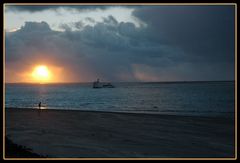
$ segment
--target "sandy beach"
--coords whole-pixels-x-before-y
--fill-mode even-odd
[[[161,158],[191,158],[195,157],[199,158],[230,158],[234,157],[234,118],[210,117],[199,117],[167,115],[136,114],[132,113],[122,113],[100,112],[60,110],[46,110],[22,109],[6,108],[6,134],[14,143],[22,145],[32,149],[36,153],[50,157],[72,157],[76,158],[80,157],[89,158],[114,158],[118,157],[129,158],[137,158],[135,157],[148,158],[154,157]]]

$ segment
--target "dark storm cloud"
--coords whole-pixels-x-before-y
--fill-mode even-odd
[[[6,65],[12,63],[21,62],[27,65],[34,60],[36,61],[42,58],[47,58],[58,65],[63,65],[77,76],[82,76],[74,79],[78,81],[90,81],[99,77],[106,80],[119,81],[134,81],[138,80],[142,81],[173,80],[230,80],[234,79],[234,8],[227,6],[206,6],[202,7],[170,6],[149,6],[136,9],[133,15],[140,19],[147,24],[147,27],[136,27],[133,23],[127,22],[119,22],[112,16],[103,19],[103,22],[98,22],[93,26],[85,25],[81,22],[76,22],[71,25],[63,24],[65,31],[59,32],[51,30],[47,23],[27,22],[20,30],[6,34]],[[76,31],[70,29],[73,27],[81,29]],[[18,66],[14,68],[18,71]]]
[[[136,9],[133,14],[140,19],[148,24],[148,33],[156,42],[161,41],[173,46],[176,46],[184,52],[185,57],[175,58],[171,59],[177,63],[181,62],[196,63],[189,68],[194,69],[198,72],[209,74],[217,78],[220,78],[224,76],[229,79],[233,79],[234,73],[234,38],[235,40],[234,31],[234,11],[235,13],[234,6],[157,6],[148,6],[140,9]],[[217,74],[217,70],[221,74],[222,71],[222,76]],[[210,75],[206,75],[208,79]]]
[[[189,54],[189,59],[201,59],[204,61],[226,61],[224,60],[233,61],[234,59],[234,6],[157,6],[148,7],[142,8],[135,10],[134,15],[145,22],[149,25],[149,30],[151,34],[155,39],[157,41],[166,40],[169,44],[176,45],[182,48],[185,52]]]

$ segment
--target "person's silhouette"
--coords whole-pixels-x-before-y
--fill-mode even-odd
[[[38,107],[39,105],[39,109],[41,109],[41,102],[39,102]]]

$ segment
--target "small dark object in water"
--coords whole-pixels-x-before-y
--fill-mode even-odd
[[[102,88],[101,83],[100,85],[100,80],[98,78],[97,81],[93,82],[93,88]]]
[[[106,83],[108,84],[104,84],[103,87],[106,88],[116,88],[110,83]]]

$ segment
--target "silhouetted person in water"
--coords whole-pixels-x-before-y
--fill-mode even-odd
[[[39,102],[38,107],[39,105],[39,109],[41,109],[41,102]]]

